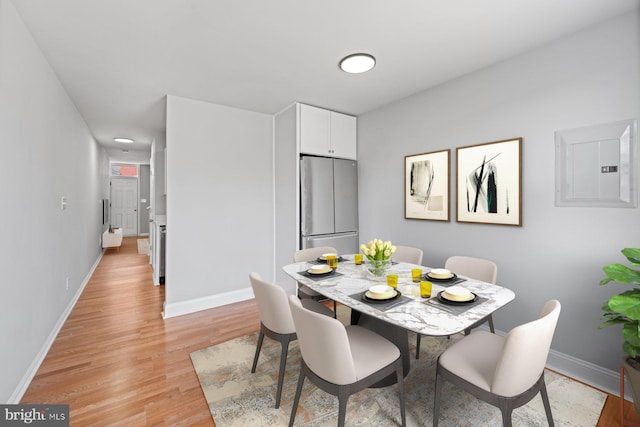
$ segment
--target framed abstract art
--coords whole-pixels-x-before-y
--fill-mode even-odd
[[[457,148],[457,163],[456,167],[457,183],[457,222],[466,222],[522,226],[522,138],[513,139]]]
[[[405,204],[404,212],[406,219],[417,219],[426,220],[449,221],[450,167],[450,150],[448,150],[405,156],[405,192],[404,196]]]

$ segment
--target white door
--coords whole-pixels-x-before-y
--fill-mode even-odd
[[[123,178],[111,177],[111,225],[116,228],[123,228],[123,236],[130,236],[138,234],[137,213],[137,202],[138,198],[137,183],[137,178]]]

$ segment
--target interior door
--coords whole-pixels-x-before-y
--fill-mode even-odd
[[[111,227],[122,228],[124,236],[138,235],[137,209],[138,191],[138,182],[137,178],[111,177]]]

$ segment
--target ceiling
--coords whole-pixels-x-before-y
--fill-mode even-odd
[[[99,143],[106,147],[112,161],[131,161],[141,151],[147,160],[152,137],[165,131],[165,95],[170,94],[273,115],[296,101],[357,115],[527,51],[623,13],[638,13],[640,0],[347,0],[11,0]],[[338,60],[354,52],[367,52],[377,57],[377,66],[367,74],[353,75],[339,71]],[[112,141],[119,136],[132,137],[137,143],[125,147]],[[131,151],[126,156],[122,152],[123,147]]]

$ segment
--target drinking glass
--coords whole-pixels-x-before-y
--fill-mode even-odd
[[[422,269],[418,268],[415,268],[411,270],[412,277],[412,281],[415,282],[420,282],[422,278]]]
[[[396,274],[389,274],[385,277],[387,277],[387,285],[395,289],[397,288],[398,282],[398,275]]]
[[[359,253],[354,255],[354,260],[356,265],[362,265],[363,255]]]
[[[338,266],[338,261],[337,256],[333,255],[327,255],[326,258],[327,263],[329,267],[335,270]]]
[[[421,281],[420,284],[420,296],[424,298],[427,298],[431,296],[432,288],[432,283],[428,281]]]

